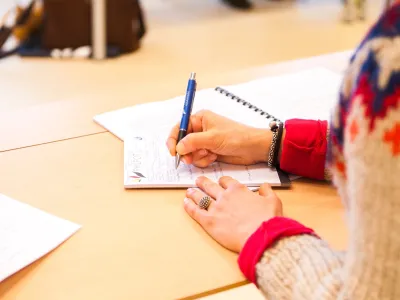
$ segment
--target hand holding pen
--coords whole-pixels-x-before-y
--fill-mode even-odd
[[[191,115],[196,86],[195,75],[196,74],[192,73],[188,83],[183,115],[181,121],[176,123],[171,130],[166,142],[169,151],[171,156],[175,156],[175,165],[177,169],[182,156],[185,163],[194,165],[199,168],[205,168],[217,161],[230,164],[239,165],[250,165],[267,161],[269,151],[272,139],[272,133],[270,129],[266,128],[256,128],[237,122],[226,117],[215,113],[209,110],[201,110]]]
[[[178,138],[177,140],[177,144],[187,135],[188,127],[193,105],[193,101],[194,101],[197,83],[195,78],[196,74],[192,72],[188,81],[185,100],[183,110],[181,121],[180,125]],[[175,157],[175,167],[178,168],[181,158],[179,154],[177,153]]]

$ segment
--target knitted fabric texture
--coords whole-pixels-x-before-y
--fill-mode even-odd
[[[357,300],[361,299],[376,300],[400,299],[400,118],[400,6],[396,5],[382,15],[359,46],[352,57],[341,88],[339,99],[331,121],[330,132],[329,162],[333,176],[333,181],[337,188],[346,209],[349,234],[349,245],[346,253],[334,251],[326,242],[310,235],[300,235],[283,238],[279,240],[265,251],[256,268],[258,286],[268,300],[302,299],[313,300],[346,299]]]

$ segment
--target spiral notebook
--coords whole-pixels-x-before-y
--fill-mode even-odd
[[[122,140],[132,135],[131,132],[137,129],[156,129],[162,127],[167,127],[171,128],[181,119],[184,97],[178,97],[173,99],[134,106],[101,115],[95,117],[95,121],[117,136]],[[265,119],[271,116],[264,111],[253,106],[244,100],[236,96],[232,95],[221,87],[213,89],[205,89],[197,92],[193,103],[192,114],[204,109],[210,110],[218,114],[234,120],[251,126],[265,128],[269,126],[269,122]]]
[[[196,93],[192,113],[206,109],[234,120],[255,127],[268,128],[271,120],[284,121],[291,118],[297,118],[329,120],[332,107],[337,100],[342,75],[323,68],[315,68],[279,76],[262,78],[236,85],[224,86],[200,90]],[[94,121],[121,139],[132,136],[132,131],[139,129],[156,129],[162,127],[171,127],[180,120],[184,101],[184,95],[172,99],[161,101],[141,104],[101,114],[95,116]]]
[[[281,120],[265,111],[262,108],[258,107],[250,102],[249,102],[242,98],[237,95],[234,94],[227,90],[222,87],[216,87],[215,90],[217,92],[243,106],[255,112],[256,113],[258,113],[271,121],[283,122]]]
[[[279,170],[269,168],[264,164],[240,167],[217,163],[205,169],[198,169],[192,166],[183,165],[176,171],[173,162],[174,158],[169,156],[165,144],[169,130],[180,120],[184,101],[184,95],[168,100],[142,104],[98,115],[93,119],[98,123],[125,142],[124,147],[124,184],[125,188],[190,187],[194,186],[195,178],[199,175],[207,175],[215,180],[222,176],[227,175],[236,178],[248,186],[258,186],[266,181],[274,186],[288,186],[290,182],[287,175]],[[325,69],[318,68],[296,73],[275,77],[265,78],[237,85],[227,86],[219,86],[214,88],[201,90],[196,93],[192,113],[205,109],[210,110],[218,114],[250,126],[260,128],[268,128],[271,121],[284,121],[290,118],[329,119],[331,108],[336,99],[342,76]]]

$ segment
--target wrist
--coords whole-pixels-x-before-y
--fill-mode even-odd
[[[253,153],[253,158],[255,162],[259,163],[263,162],[267,162],[268,158],[268,155],[272,140],[272,132],[268,129],[256,129],[255,131],[254,129],[251,139],[251,150]]]
[[[276,216],[262,223],[260,227],[249,237],[241,250],[239,254],[238,261],[240,269],[247,279],[256,284],[256,266],[265,251],[273,245],[280,239],[296,235],[302,235],[307,234],[317,236],[313,230],[294,220],[284,217]]]
[[[283,128],[282,137],[280,142],[280,146],[278,156],[278,162],[282,161],[281,160],[282,151],[284,143],[284,141],[286,133],[285,128]]]
[[[272,141],[272,133],[270,129],[257,129],[254,133],[254,134],[252,138],[252,144],[251,142],[252,151],[254,151],[254,160],[257,162],[267,162],[270,149]],[[285,137],[285,129],[283,129],[282,138],[280,143],[280,147],[278,155],[278,163],[281,159],[281,155],[283,146],[283,142]]]

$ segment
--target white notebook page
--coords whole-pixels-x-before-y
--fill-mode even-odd
[[[180,121],[184,103],[184,96],[180,96],[169,100],[138,105],[96,116],[95,121],[97,122],[122,140],[124,140],[127,133],[129,137],[131,130],[154,130],[161,127],[166,127],[171,128]],[[256,114],[251,110],[212,89],[204,89],[196,93],[192,110],[192,114],[204,109],[210,110],[218,114],[248,125],[255,127],[267,128],[269,124],[268,120],[263,116]]]
[[[168,133],[164,130],[158,133],[154,132],[135,132],[131,138],[125,139],[124,144],[124,186],[127,188],[184,187],[195,187],[195,179],[200,176],[205,176],[215,181],[222,176],[231,176],[247,186],[258,186],[266,182],[274,186],[278,186],[282,184],[276,170],[268,168],[265,164],[258,164],[249,166],[245,166],[226,164],[217,162],[206,168],[198,168],[192,165],[186,165],[182,160],[177,170],[175,167],[175,158],[170,155],[165,144]]]
[[[233,86],[223,86],[230,92],[237,95],[283,121],[290,118],[303,118],[329,120],[332,106],[337,100],[342,75],[323,68],[315,68],[308,70],[275,77],[267,77]],[[95,116],[94,120],[122,140],[126,135],[130,136],[133,130],[152,130],[164,126],[171,127],[180,120],[184,102],[184,95],[169,100],[138,105],[113,111]],[[201,109],[207,109],[251,126],[267,128],[269,121],[259,114],[212,89],[197,91],[194,102],[193,113]]]
[[[64,220],[23,203],[19,202],[8,197],[0,194],[0,282],[27,266],[54,249],[76,232],[81,227],[71,222]]]
[[[293,73],[275,77],[269,77],[256,80],[241,84],[223,87],[232,93],[256,106],[261,108],[270,114],[283,121],[291,118],[310,119],[330,120],[333,107],[338,100],[340,88],[343,76],[324,68],[316,68],[297,73]]]

